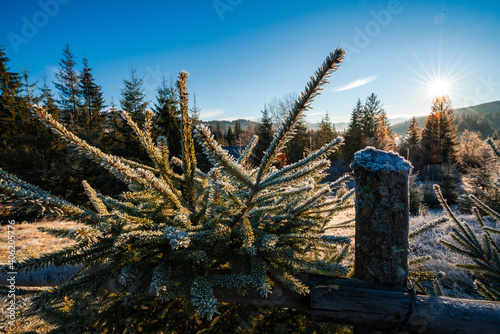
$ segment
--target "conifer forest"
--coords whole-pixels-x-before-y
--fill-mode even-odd
[[[446,304],[448,300],[483,303],[495,311],[500,308],[500,100],[456,109],[451,93],[434,94],[429,100],[430,109],[396,124],[375,85],[372,92],[350,100],[349,120],[344,124],[336,123],[336,106],[321,111],[320,122],[310,121],[314,106],[325,92],[345,89],[329,87],[342,69],[357,66],[355,60],[346,61],[349,52],[339,46],[327,54],[299,93],[286,92],[262,103],[258,118],[208,118],[196,98],[196,74],[188,68],[156,82],[154,100],[147,99],[145,78],[133,64],[125,68],[118,98],[110,100],[93,70],[93,58],[74,53],[72,43],[63,46],[51,79],[33,76],[28,66],[15,70],[7,47],[0,45],[0,256],[0,333],[426,333],[430,333],[439,316],[417,319],[421,300]],[[382,329],[372,322],[343,321],[345,308],[336,315],[337,322],[318,315],[317,286],[329,279],[350,284],[337,289],[380,290],[391,296],[401,295],[409,299],[396,326]],[[364,268],[357,264],[366,239],[359,238],[361,217],[396,215],[398,211],[406,218],[407,229],[400,243],[407,249],[387,248],[384,240],[375,240],[386,225],[373,223],[373,244],[380,250],[363,256]],[[378,287],[387,273],[375,271],[382,253],[404,254],[402,267],[392,266],[404,284]],[[385,168],[399,176],[358,176],[357,170],[370,171],[361,161],[370,154],[387,156],[373,170]],[[351,292],[345,299],[361,306],[367,294]],[[232,15],[226,4],[215,6],[218,16]],[[359,313],[378,313],[378,300]],[[359,273],[364,269],[376,278],[366,283]],[[61,278],[63,272],[70,273],[58,284],[35,284]],[[370,199],[374,211],[366,212],[361,201]],[[494,333],[480,324],[477,333]],[[22,276],[29,277],[33,284],[20,284]],[[500,313],[491,319],[499,324]],[[390,186],[403,179],[403,186]],[[380,310],[389,307],[380,300]],[[391,191],[404,194],[397,198]]]

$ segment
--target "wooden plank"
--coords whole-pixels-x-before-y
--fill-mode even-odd
[[[450,334],[454,333],[469,334],[496,334],[500,333],[500,302],[448,298],[444,297],[440,298],[416,295],[414,299],[415,303],[412,308],[412,295],[408,293],[361,288],[355,288],[338,285],[319,285],[312,288],[311,295],[311,319],[319,321],[328,321],[366,327],[376,331],[390,332],[391,329],[400,331],[404,329],[409,333],[435,333]]]
[[[355,279],[345,278],[335,278],[318,275],[301,274],[300,279],[311,288],[311,294],[306,296],[300,295],[286,288],[278,289],[268,296],[263,298],[257,291],[251,290],[244,296],[230,290],[216,291],[216,297],[221,302],[285,308],[309,311],[312,319],[318,321],[326,321],[372,328],[374,331],[385,330],[401,325],[409,314],[412,298],[411,293],[388,290],[381,290],[374,284]],[[428,333],[495,334],[500,333],[500,302],[446,298],[439,298],[416,295],[414,308],[408,320],[406,328],[407,332],[424,334]],[[56,274],[56,269],[48,269],[26,276],[19,274],[16,278],[16,287],[29,286],[44,286],[62,283],[61,278],[65,276]],[[66,268],[63,272],[66,276],[70,273],[74,274],[78,268]],[[111,284],[102,287],[108,290],[117,289]],[[5,282],[6,276],[2,275],[1,282]]]

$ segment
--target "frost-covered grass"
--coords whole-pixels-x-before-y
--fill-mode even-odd
[[[474,290],[472,275],[468,272],[457,267],[457,264],[461,264],[470,263],[470,260],[463,256],[453,252],[443,246],[438,240],[451,241],[450,233],[454,227],[450,219],[446,222],[441,224],[410,240],[410,261],[420,256],[430,256],[429,260],[423,263],[410,268],[416,271],[430,271],[439,274],[441,283],[445,289],[445,293],[450,297],[467,298],[481,298]],[[429,210],[423,215],[415,216],[410,218],[410,231],[415,229],[427,223],[446,216],[442,210]],[[460,212],[456,207],[453,210],[459,220],[467,222],[477,235],[481,235],[481,229],[475,218],[472,214]],[[492,227],[498,227],[494,220],[487,217],[484,220],[486,224]],[[432,283],[428,282],[423,282],[423,284],[428,290],[432,291]]]
[[[428,272],[438,277],[448,297],[465,298],[481,298],[474,290],[472,275],[468,272],[457,267],[456,264],[469,263],[469,260],[463,256],[453,252],[443,246],[438,240],[451,241],[450,233],[454,224],[449,220],[413,238],[410,238],[410,250],[409,259],[410,261],[419,257],[430,256],[429,260],[419,264],[410,265],[410,271],[417,272]],[[425,224],[445,216],[444,211],[437,209],[428,209],[420,215],[410,217],[410,231],[417,229]],[[329,234],[349,236],[353,238],[351,245],[351,251],[344,264],[353,263],[354,259],[354,227],[347,228],[337,228],[328,230]],[[467,222],[475,232],[480,236],[482,230],[472,214],[460,212],[454,209],[459,219]],[[341,213],[331,225],[332,226],[339,222],[354,219],[355,215],[354,208]],[[423,278],[418,282],[432,294],[433,290],[432,276],[428,278]],[[485,223],[492,227],[498,227],[493,220],[486,218]]]

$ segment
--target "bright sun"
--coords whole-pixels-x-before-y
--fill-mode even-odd
[[[431,95],[435,97],[436,96],[440,96],[449,95],[450,91],[450,83],[447,81],[440,79],[438,79],[433,81],[428,84],[428,90]]]

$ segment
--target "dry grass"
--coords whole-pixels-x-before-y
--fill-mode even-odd
[[[429,260],[421,264],[409,266],[411,271],[419,272],[423,271],[430,272],[437,276],[442,284],[446,294],[451,297],[462,298],[481,298],[474,290],[472,275],[468,272],[457,267],[457,264],[469,263],[468,259],[445,248],[440,242],[440,240],[451,241],[450,233],[453,226],[451,222],[448,221],[422,234],[410,239],[410,249],[409,260],[424,256],[430,256]],[[434,209],[436,210],[428,210],[422,215],[410,217],[410,231],[414,230],[419,227],[425,224],[445,216],[442,210]],[[481,234],[481,230],[473,215],[465,213],[457,212],[457,215],[460,220],[467,222],[476,233]],[[354,226],[350,228],[333,228],[327,231],[330,234],[355,237],[354,236]],[[339,222],[354,219],[355,215],[353,208],[340,214],[336,220],[332,222],[331,226]],[[353,264],[354,260],[354,237],[351,243],[351,251],[344,263],[346,265]],[[420,282],[429,292],[433,293],[433,286],[430,278],[429,280]],[[492,219],[489,223],[491,227],[500,227]]]
[[[16,258],[17,261],[21,261],[28,258],[28,254],[23,250],[28,247],[39,255],[56,251],[73,244],[74,242],[70,240],[57,238],[51,236],[46,233],[41,232],[37,229],[39,226],[56,227],[67,227],[71,228],[79,225],[74,222],[65,220],[49,221],[42,221],[33,223],[23,222],[16,222],[13,226],[14,230],[11,229],[11,234],[13,231],[15,236]],[[0,228],[0,263],[4,264],[8,262],[8,226],[3,224]]]
[[[16,260],[21,261],[28,258],[28,254],[24,251],[27,246],[38,255],[40,255],[60,250],[67,246],[71,246],[74,242],[70,240],[57,238],[51,236],[38,230],[38,226],[57,227],[68,227],[70,228],[78,226],[75,222],[63,220],[42,220],[37,222],[29,223],[25,221],[16,223],[12,225],[15,229],[11,230],[15,236]],[[9,326],[7,320],[7,310],[3,307],[9,303],[6,295],[0,296],[0,303],[2,307],[0,310],[0,333],[45,333],[50,327],[38,318],[21,316],[17,315],[14,327]],[[24,288],[16,291],[16,305],[17,311],[21,313],[29,307],[30,303],[31,292],[36,292],[39,288]],[[7,263],[8,247],[8,226],[3,224],[0,228],[0,263],[3,264]]]

